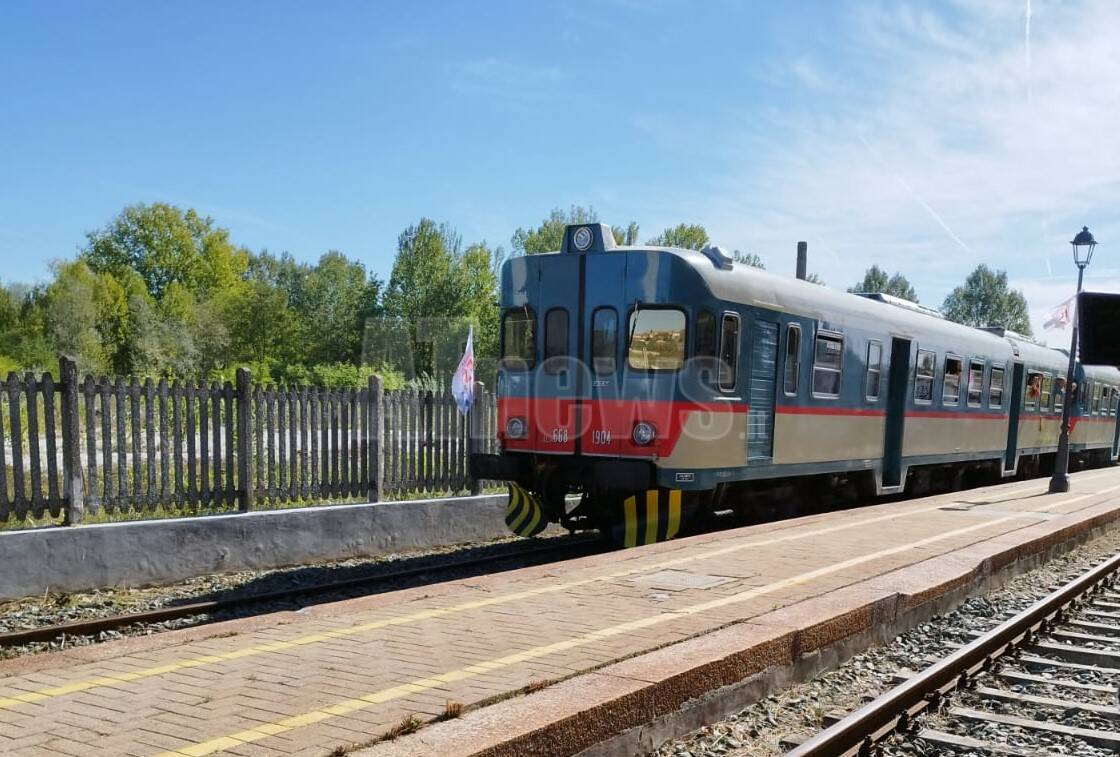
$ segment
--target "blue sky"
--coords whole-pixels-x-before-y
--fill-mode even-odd
[[[923,301],[936,306],[978,261],[1006,269],[1028,295],[1036,323],[1073,288],[1068,241],[1084,223],[1103,241],[1088,280],[1093,288],[1120,288],[1120,93],[1120,3],[1099,0],[987,2],[675,2],[667,0],[477,3],[48,3],[5,0],[0,12],[0,280],[44,280],[51,259],[73,255],[87,231],[102,226],[126,204],[159,200],[196,208],[230,229],[236,242],[312,260],[328,249],[340,249],[387,277],[398,232],[424,215],[453,224],[466,240],[506,245],[516,226],[536,224],[553,206],[592,205],[608,223],[639,222],[643,239],[678,221],[703,223],[717,243],[760,254],[773,271],[792,272],[796,240],[809,240],[811,265],[831,286],[849,286],[873,261],[911,276]]]

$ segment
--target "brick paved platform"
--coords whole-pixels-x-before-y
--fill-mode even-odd
[[[664,715],[706,692],[813,659],[822,664],[946,601],[1006,569],[1110,527],[1120,514],[1120,468],[1078,473],[1068,494],[1047,495],[1043,479],[715,533],[647,547],[254,618],[0,662],[0,753],[85,755],[328,754],[338,747],[366,746],[411,715],[426,721],[442,716],[449,702],[467,706],[466,714],[368,749],[369,755],[569,754]]]

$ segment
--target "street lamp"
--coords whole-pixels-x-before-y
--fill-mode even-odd
[[[1075,394],[1073,390],[1078,334],[1077,313],[1073,325],[1068,367],[1063,399],[1063,411],[1058,446],[1053,475],[1048,489],[1052,493],[1069,492],[1069,439],[1071,410]],[[1084,271],[1091,261],[1094,250],[1097,243],[1085,225],[1071,242],[1075,264],[1078,268],[1077,294],[1081,294]]]

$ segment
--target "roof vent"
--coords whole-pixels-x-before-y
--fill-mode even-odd
[[[980,330],[990,333],[1003,338],[1016,340],[1041,346],[1045,346],[1043,343],[1033,337],[1025,335],[1003,327],[993,326],[980,327]]]
[[[724,249],[718,246],[709,245],[704,247],[700,252],[709,258],[718,269],[725,270],[731,270],[733,266],[733,257],[727,253]]]
[[[916,312],[919,312],[940,319],[945,319],[940,311],[905,299],[884,293],[878,292],[873,293],[856,293],[858,296],[892,305],[898,307]]]

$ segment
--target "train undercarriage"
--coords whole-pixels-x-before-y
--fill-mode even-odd
[[[631,547],[664,541],[704,530],[714,516],[731,516],[736,523],[747,525],[907,497],[926,496],[994,484],[1006,479],[998,459],[910,467],[903,492],[877,498],[873,470],[725,482],[709,490],[687,491],[656,486],[656,467],[645,461],[527,455],[479,455],[471,459],[475,477],[508,483],[509,495],[505,521],[512,532],[524,537],[536,536],[553,522],[570,531],[597,531],[619,547]],[[1025,479],[1048,475],[1053,471],[1054,453],[1020,456],[1015,479]],[[1107,450],[1091,450],[1071,455],[1071,471],[1110,464]]]

